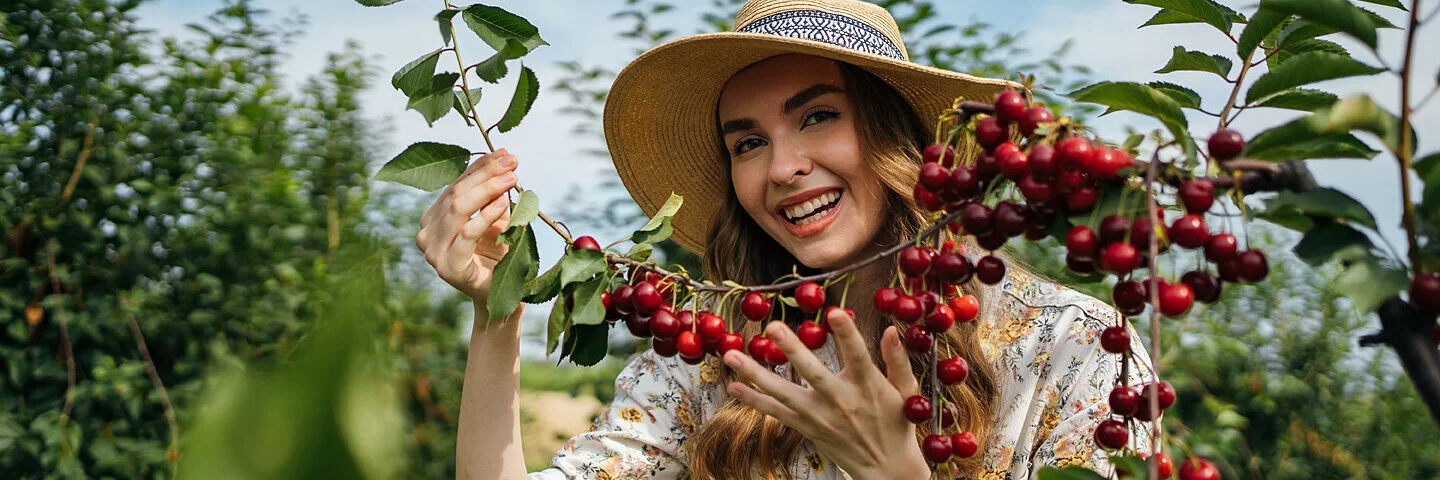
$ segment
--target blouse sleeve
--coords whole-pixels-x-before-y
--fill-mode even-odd
[[[616,378],[615,397],[607,409],[597,418],[589,432],[579,434],[567,441],[551,459],[550,469],[529,474],[528,480],[608,479],[613,480],[646,479],[676,479],[687,471],[681,446],[693,431],[695,414],[692,396],[695,380],[693,368],[647,350],[636,357]]]
[[[1105,451],[1094,446],[1093,436],[1098,423],[1111,417],[1108,396],[1121,372],[1122,357],[1103,350],[1099,343],[1100,332],[1122,320],[1118,312],[1099,301],[1087,297],[1084,301],[1066,307],[1063,316],[1074,316],[1070,328],[1055,333],[1061,335],[1052,354],[1053,368],[1058,370],[1042,388],[1046,390],[1047,404],[1042,415],[1042,436],[1037,437],[1030,478],[1036,478],[1034,472],[1048,465],[1058,466],[1081,465],[1108,476],[1112,468]],[[1154,379],[1153,370],[1141,338],[1130,324],[1125,322],[1131,341],[1132,360],[1128,372],[1128,382],[1132,387]],[[1131,443],[1138,452],[1149,452],[1150,430],[1147,426],[1133,429]]]

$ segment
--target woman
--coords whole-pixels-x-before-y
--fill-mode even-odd
[[[675,241],[704,255],[707,278],[766,284],[796,268],[812,272],[841,267],[917,234],[925,218],[910,196],[932,121],[957,96],[989,100],[1008,84],[910,64],[893,19],[883,8],[852,0],[752,0],[741,9],[734,32],[694,36],[668,43],[642,55],[618,76],[606,105],[606,136],[618,172],[642,209],[652,214],[673,190],[687,199],[675,220]],[[878,314],[868,302],[852,302],[855,318],[836,312],[827,317],[835,338],[812,354],[781,321],[764,327],[791,361],[772,370],[737,352],[693,366],[646,351],[616,378],[616,398],[591,431],[573,437],[533,480],[579,478],[806,478],[923,479],[933,475],[916,442],[917,428],[900,415],[904,398],[929,391],[917,377],[929,356],[908,354],[898,338],[895,321]],[[1090,439],[1096,423],[1110,417],[1105,399],[1119,372],[1119,358],[1099,349],[1098,332],[1120,318],[1104,303],[1013,269],[1004,283],[991,287],[966,285],[984,305],[981,318],[937,338],[938,349],[970,359],[970,380],[944,390],[956,408],[958,428],[975,434],[983,453],[958,463],[961,477],[1027,478],[1042,465],[1082,464],[1103,470],[1109,467]],[[442,278],[474,299],[483,313],[491,269],[505,251],[494,240],[508,220],[505,191],[515,184],[516,157],[502,150],[477,160],[425,213],[417,243]],[[524,478],[518,420],[519,311],[502,323],[476,329],[471,339],[457,447],[459,478]],[[877,262],[857,272],[851,298],[866,298],[896,274],[891,262]],[[759,333],[761,324],[733,320],[747,337]],[[1130,368],[1132,384],[1147,381],[1149,367]]]

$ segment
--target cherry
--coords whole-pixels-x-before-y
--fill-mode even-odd
[[[935,309],[924,317],[924,324],[926,328],[932,332],[939,333],[949,330],[954,324],[956,320],[954,312],[948,305],[942,304],[935,306]]]
[[[765,356],[765,363],[776,366],[783,365],[788,362],[788,358],[780,347],[772,341],[769,345],[764,354]]]
[[[1069,171],[1061,169],[1057,172],[1050,182],[1057,193],[1067,195],[1077,190],[1089,182],[1088,178],[1084,172],[1078,171]]]
[[[1148,255],[1150,238],[1155,235],[1155,224],[1163,225],[1163,219],[1146,218],[1142,217],[1136,219],[1131,223],[1129,236],[1131,245]],[[1162,252],[1165,250],[1166,244],[1162,241],[1156,242]]]
[[[1182,463],[1179,473],[1179,480],[1219,480],[1221,477],[1219,471],[1213,463],[1207,460],[1195,457],[1194,456]]]
[[[1024,116],[1026,107],[1025,101],[1022,95],[1018,92],[1014,90],[1007,90],[997,96],[994,104],[995,118],[1003,125],[1009,125],[1015,123]]]
[[[1264,254],[1257,250],[1248,250],[1238,254],[1235,258],[1235,272],[1237,277],[1241,282],[1252,283],[1257,283],[1264,280],[1268,274],[1268,263]]]
[[[974,168],[966,166],[958,166],[951,172],[951,176],[947,187],[951,194],[957,198],[966,199],[974,197],[980,193],[981,189],[981,181]]]
[[[1004,143],[997,147],[994,154],[998,165],[1002,174],[1008,178],[1014,180],[1018,180],[1030,173],[1029,160],[1026,154],[1012,143]]]
[[[633,302],[633,287],[629,285],[622,285],[616,289],[612,299],[613,306],[616,312],[623,314],[628,314],[634,311]]]
[[[1208,141],[1208,149],[1211,156],[1217,160],[1224,161],[1238,157],[1243,151],[1245,147],[1245,142],[1241,134],[1233,130],[1227,129],[1221,129],[1213,134]]]
[[[761,321],[765,319],[770,315],[772,308],[772,302],[762,294],[758,292],[749,292],[743,299],[741,305],[741,311],[744,316],[753,321]]]
[[[1170,478],[1174,472],[1174,467],[1172,461],[1168,455],[1162,452],[1155,455],[1155,461],[1157,464],[1158,475],[1162,479]]]
[[[765,363],[765,355],[774,342],[763,336],[757,335],[751,337],[747,346],[747,353],[753,358],[761,363]]]
[[[721,356],[730,351],[737,351],[742,349],[744,345],[744,339],[740,334],[732,332],[724,334],[721,338],[716,347],[717,354]]]
[[[1209,233],[1201,215],[1192,213],[1183,216],[1175,220],[1167,230],[1167,234],[1171,241],[1184,248],[1201,248],[1208,242]]]
[[[667,338],[663,339],[659,338],[652,339],[652,349],[659,355],[667,358],[674,357],[678,352],[677,339],[673,338]]]
[[[641,338],[651,337],[649,325],[649,317],[641,315],[639,312],[633,312],[627,316],[625,323],[632,335]]]
[[[581,236],[574,239],[573,243],[574,249],[585,250],[594,250],[598,251],[601,250],[600,246],[596,240],[592,237],[587,235],[588,236]]]
[[[1115,243],[1106,247],[1101,258],[1100,265],[1105,270],[1122,276],[1139,267],[1140,263],[1140,258],[1137,249],[1132,245],[1125,243]]]
[[[695,364],[704,358],[705,354],[704,348],[698,335],[691,331],[683,331],[676,337],[676,345],[679,353],[682,359],[691,364]]]
[[[1088,260],[1094,257],[1098,249],[1099,241],[1093,230],[1086,226],[1075,226],[1067,235],[1065,243],[1067,250],[1068,258],[1078,260]]]
[[[794,296],[798,307],[804,312],[813,314],[817,312],[824,306],[825,300],[825,292],[817,282],[808,281],[801,284],[796,288]]]
[[[942,427],[948,428],[953,426],[959,414],[957,407],[953,404],[948,404],[941,408],[941,421]]]
[[[1103,147],[1092,157],[1086,169],[1095,180],[1104,181],[1116,178],[1119,171],[1132,165],[1134,160],[1125,150]]]
[[[937,364],[937,375],[940,381],[947,385],[954,385],[964,382],[968,376],[969,370],[967,361],[963,358],[958,356],[940,360]]]
[[[1180,282],[1189,286],[1193,293],[1196,301],[1208,304],[1212,304],[1218,300],[1222,292],[1222,285],[1220,279],[1216,276],[1206,272],[1197,270],[1188,272],[1183,275]]]
[[[1099,225],[1099,237],[1100,245],[1104,246],[1124,240],[1131,226],[1131,221],[1123,216],[1117,215],[1111,215],[1104,217]]]
[[[678,321],[681,330],[693,330],[695,322],[695,312],[688,310],[683,310],[678,313],[674,314]],[[705,338],[702,334],[702,340]]]
[[[921,447],[925,457],[931,462],[938,464],[948,461],[953,449],[951,438],[945,435],[936,435],[932,434],[925,437]]]
[[[1110,393],[1108,398],[1111,409],[1114,414],[1125,416],[1131,416],[1137,411],[1140,405],[1141,396],[1132,388],[1125,386],[1116,386]]]
[[[1233,258],[1238,254],[1238,242],[1235,236],[1228,233],[1215,233],[1206,240],[1204,247],[1204,252],[1206,259],[1217,264]]]
[[[1053,113],[1047,108],[1040,106],[1035,106],[1026,110],[1024,114],[1019,120],[1019,129],[1023,136],[1027,137],[1032,136],[1041,124],[1053,122],[1054,118]]]
[[[944,241],[940,250],[940,253],[950,253],[965,254],[965,247],[952,238]]]
[[[1047,144],[1041,143],[1030,147],[1028,154],[1029,165],[1031,174],[1039,180],[1048,180],[1056,172],[1056,153],[1055,148]]]
[[[904,415],[907,420],[918,425],[930,419],[932,415],[932,404],[929,398],[922,395],[912,395],[906,399],[903,409]]]
[[[614,321],[618,320],[623,316],[616,308],[616,303],[614,299],[614,295],[610,292],[602,292],[601,298],[603,306],[605,310],[605,319],[613,323]]]
[[[931,191],[938,192],[948,184],[951,172],[945,167],[937,163],[924,163],[921,168],[919,174],[919,183]]]
[[[1051,184],[1039,179],[1032,174],[1021,179],[1017,185],[1025,199],[1032,204],[1039,204],[1049,202],[1053,195],[1053,188]]]
[[[991,208],[980,203],[971,202],[967,204],[962,211],[961,216],[961,220],[967,232],[973,235],[979,236],[987,234],[991,232],[994,226],[993,217],[993,212]]]
[[[920,290],[911,296],[920,301],[923,311],[927,314],[934,311],[937,306],[941,303],[941,299],[938,293]]]
[[[893,314],[896,302],[901,296],[901,290],[891,287],[882,287],[875,292],[873,302],[877,311],[886,314]]]
[[[983,249],[991,251],[997,250],[1003,247],[1008,239],[1008,237],[997,231],[992,231],[992,232],[977,237],[977,242]]]
[[[992,151],[1003,142],[1007,141],[1010,137],[1009,128],[1001,125],[999,121],[994,118],[982,118],[976,122],[975,129],[976,143],[987,151]]]
[[[915,246],[908,246],[900,251],[897,257],[900,271],[910,277],[920,277],[925,275],[931,268],[931,262],[922,249]]]
[[[978,442],[973,433],[966,431],[957,434],[951,435],[951,440],[953,448],[953,455],[957,458],[969,458],[975,455],[978,451]]]
[[[1122,313],[1128,316],[1132,316],[1137,315],[1144,310],[1145,306],[1148,301],[1148,292],[1145,287],[1139,282],[1131,280],[1117,282],[1112,291],[1112,298],[1117,308]]]
[[[1122,326],[1112,326],[1106,328],[1102,331],[1100,339],[1102,348],[1106,351],[1115,354],[1121,354],[1130,350],[1130,337],[1126,329]]]
[[[993,212],[994,227],[996,232],[1006,237],[1013,237],[1018,236],[1023,233],[1029,226],[1030,222],[1028,217],[1024,208],[1014,203],[1008,202],[1000,202],[995,208]]]
[[[1096,150],[1090,141],[1077,137],[1070,137],[1060,142],[1056,148],[1056,165],[1063,170],[1078,170],[1091,163]]]
[[[715,348],[722,341],[727,331],[727,325],[723,318],[708,312],[701,312],[695,326],[696,331],[700,334],[702,341],[706,343],[708,347]]]
[[[1039,226],[1032,226],[1025,231],[1025,238],[1036,242],[1041,241],[1049,237],[1049,232],[1046,228]]]
[[[940,254],[933,263],[933,270],[939,280],[952,284],[967,283],[973,276],[973,264],[966,257],[960,254],[951,252]]]
[[[957,321],[967,323],[974,320],[978,316],[980,307],[977,297],[968,294],[953,298],[949,301],[949,305],[956,316]]]
[[[937,163],[947,168],[953,165],[956,158],[956,154],[955,150],[952,146],[945,144],[932,144],[924,149],[922,156],[925,163]]]
[[[1159,291],[1159,309],[1161,314],[1171,317],[1177,317],[1182,316],[1188,312],[1193,304],[1194,300],[1194,292],[1186,283],[1178,283],[1162,285]]]
[[[999,258],[992,255],[986,255],[977,261],[976,266],[976,277],[983,283],[991,285],[1000,283],[1004,278],[1006,271],[1006,267],[1003,261]]]
[[[1071,192],[1066,197],[1066,208],[1073,213],[1080,213],[1090,210],[1098,202],[1099,196],[1099,191],[1094,187],[1087,185],[1083,185]]]
[[[1440,274],[1430,273],[1415,276],[1409,289],[1409,302],[1411,306],[1421,311],[1434,312],[1440,311]]]
[[[652,335],[657,338],[676,338],[682,330],[681,325],[677,317],[665,310],[658,310],[652,313],[649,323],[649,328]]]
[[[1161,410],[1167,409],[1173,405],[1176,400],[1176,391],[1171,383],[1164,381],[1156,383],[1148,384],[1142,389],[1142,405],[1147,404],[1151,401],[1151,396],[1158,396],[1158,403]]]
[[[975,164],[975,170],[977,178],[982,182],[987,182],[993,179],[1000,174],[1000,170],[996,156],[992,153],[988,152],[981,152],[977,157]]]
[[[944,206],[945,202],[939,195],[925,188],[924,185],[917,183],[914,188],[913,194],[916,204],[928,211],[940,211]]]
[[[1234,283],[1239,283],[1240,281],[1236,268],[1237,262],[1235,258],[1233,258],[1223,261],[1217,262],[1217,273],[1223,282]]]
[[[816,350],[822,347],[826,342],[826,331],[819,325],[811,320],[806,320],[800,324],[795,333],[801,343],[811,350]]]
[[[644,281],[634,286],[633,297],[634,308],[636,312],[644,315],[648,315],[658,309],[663,301],[659,291],[654,284],[648,281]]]
[[[904,337],[904,343],[909,350],[916,352],[927,352],[933,347],[933,337],[929,331],[922,325],[917,324],[911,325],[906,329]]]
[[[919,299],[915,297],[906,295],[900,295],[894,303],[893,314],[897,319],[907,323],[916,323],[925,313],[923,305]]]
[[[1093,274],[1096,270],[1095,264],[1089,259],[1078,259],[1067,254],[1066,261],[1067,268],[1073,272],[1084,275]]]
[[[1183,182],[1179,188],[1178,196],[1188,212],[1202,214],[1208,211],[1214,203],[1214,184],[1207,180],[1191,180]]]
[[[1097,427],[1094,433],[1095,443],[1107,449],[1114,450],[1119,449],[1125,446],[1129,439],[1129,433],[1123,422],[1112,419],[1108,419],[1101,422]]]

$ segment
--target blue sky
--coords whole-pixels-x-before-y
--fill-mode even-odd
[[[604,148],[598,141],[569,134],[574,119],[559,113],[562,97],[545,91],[546,80],[561,76],[556,63],[575,59],[619,69],[634,56],[635,43],[623,43],[614,35],[625,25],[607,18],[624,5],[624,0],[532,0],[495,3],[533,21],[550,44],[524,58],[542,81],[542,92],[530,116],[516,131],[497,137],[497,143],[519,156],[521,184],[540,193],[543,209],[554,211],[567,190],[599,183],[597,161],[580,153],[583,149]],[[1090,66],[1101,80],[1155,81],[1153,71],[1165,64],[1174,45],[1215,52],[1233,52],[1233,44],[1206,26],[1170,26],[1135,29],[1153,14],[1153,8],[1126,4],[1118,0],[1015,0],[1009,1],[949,0],[938,2],[942,17],[950,22],[985,21],[1005,30],[1028,32],[1024,43],[1035,51],[1051,51],[1069,38],[1076,42],[1068,62]],[[328,52],[338,51],[352,38],[377,59],[382,80],[363,97],[368,115],[390,123],[386,159],[416,140],[442,141],[484,148],[475,131],[452,115],[429,129],[415,112],[404,111],[405,98],[388,85],[389,72],[439,45],[432,15],[442,7],[441,0],[409,0],[387,7],[365,8],[350,0],[258,0],[253,3],[278,15],[302,13],[311,21],[282,71],[294,83],[317,71]],[[1403,248],[1395,179],[1399,171],[1393,160],[1385,156],[1372,161],[1334,160],[1310,162],[1320,183],[1335,186],[1365,202],[1375,214],[1390,242]],[[153,0],[138,10],[139,23],[164,35],[185,35],[184,23],[199,22],[222,3],[218,0]],[[1321,86],[1339,95],[1366,91],[1392,112],[1398,103],[1398,82],[1394,76],[1384,75],[1371,78],[1333,81]],[[1427,93],[1440,65],[1440,28],[1423,29],[1418,40],[1416,97]],[[1165,80],[1197,87],[1212,108],[1229,93],[1229,85],[1210,74],[1172,73]],[[1148,130],[1159,126],[1143,118],[1121,113],[1093,122],[1106,138],[1121,139],[1127,124]],[[1247,135],[1299,114],[1289,112],[1249,111],[1234,125]],[[686,25],[676,30],[685,34],[699,29],[696,12],[711,2],[702,0],[675,0],[681,7],[667,15],[670,21]],[[491,100],[481,103],[482,118],[497,118],[513,86],[512,79],[486,89]],[[1433,102],[1415,118],[1418,132],[1440,132],[1440,101]],[[1400,32],[1386,31],[1379,37],[1387,62],[1399,65]],[[542,262],[551,262],[564,245],[552,235],[541,235]],[[476,61],[488,55],[488,46],[469,40],[461,45],[467,60]],[[1203,137],[1214,128],[1214,118],[1192,115],[1192,131]],[[1372,64],[1378,62],[1351,43],[1355,57]],[[1244,12],[1256,2],[1221,1]],[[1422,154],[1440,148],[1433,142],[1419,145]],[[416,195],[416,202],[429,203],[430,198]],[[1387,14],[1398,25],[1400,17]]]

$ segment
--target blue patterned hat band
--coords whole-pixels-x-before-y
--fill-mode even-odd
[[[737,32],[767,34],[826,43],[862,52],[879,55],[903,61],[907,60],[899,47],[887,37],[875,28],[852,17],[827,12],[812,10],[797,10],[777,13],[758,19],[735,30]]]

